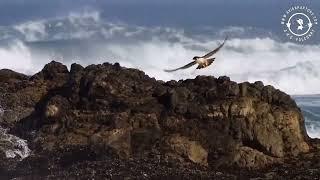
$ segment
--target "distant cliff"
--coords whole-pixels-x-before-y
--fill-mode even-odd
[[[304,120],[300,110],[290,96],[270,86],[264,86],[262,82],[250,83],[246,82],[238,84],[225,77],[198,76],[194,79],[164,82],[149,77],[141,71],[122,67],[117,63],[113,65],[107,63],[99,65],[91,65],[85,68],[77,64],[73,64],[70,70],[63,64],[56,62],[51,62],[45,66],[43,70],[31,77],[8,70],[0,70],[0,102],[3,109],[9,110],[0,117],[0,123],[2,127],[9,128],[11,133],[28,140],[32,152],[31,156],[13,165],[4,164],[1,172],[11,177],[10,173],[20,171],[22,177],[31,172],[39,177],[54,173],[53,177],[68,177],[58,172],[62,169],[73,167],[69,173],[76,172],[80,175],[89,175],[85,168],[81,169],[81,163],[103,162],[111,158],[113,163],[128,162],[124,167],[147,168],[147,163],[157,164],[157,170],[161,175],[161,168],[178,167],[189,167],[193,166],[206,169],[207,177],[213,177],[207,169],[231,168],[260,169],[283,163],[303,153],[311,152],[314,147],[310,143],[304,127]],[[125,168],[123,176],[144,176],[136,172]],[[153,168],[145,171],[147,178],[159,176]],[[106,164],[92,168],[97,172],[100,167],[104,167],[104,173],[112,179],[112,172],[108,175]],[[113,168],[118,166],[113,164]]]

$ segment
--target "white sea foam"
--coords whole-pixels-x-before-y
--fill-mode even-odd
[[[309,136],[309,137],[314,138],[320,138],[320,120],[319,122],[315,121],[309,121],[306,117],[305,119],[307,123],[308,121],[307,125],[308,124],[306,127],[307,132]]]
[[[45,22],[41,21],[30,21],[28,22],[14,26],[14,28],[25,36],[25,40],[28,41],[36,41],[42,39],[43,39],[48,35],[46,31],[46,29]]]
[[[1,61],[0,65],[0,69],[5,68],[14,70],[26,73],[34,72],[36,66],[33,63],[30,50],[29,49],[23,42],[18,40],[15,40],[10,42],[10,44],[6,47],[0,47],[0,61]]]
[[[260,80],[284,91],[291,94],[311,94],[320,92],[320,74],[318,70],[320,66],[320,44],[314,45],[300,45],[292,43],[283,43],[269,37],[259,38],[233,38],[232,34],[242,34],[251,29],[240,27],[227,27],[216,32],[215,38],[204,35],[198,36],[187,35],[183,29],[179,29],[163,27],[146,27],[130,25],[122,22],[107,22],[102,20],[98,11],[86,11],[71,13],[66,17],[47,20],[41,20],[23,23],[15,26],[16,30],[23,34],[24,40],[32,42],[36,41],[56,44],[61,41],[77,39],[84,43],[75,43],[64,54],[59,50],[64,49],[64,44],[59,44],[60,49],[54,50],[48,45],[40,50],[35,51],[20,39],[11,42],[9,47],[0,47],[0,68],[8,68],[30,74],[39,71],[44,64],[54,59],[68,64],[75,62],[85,65],[107,61],[118,62],[123,65],[141,69],[151,76],[163,80],[194,78],[197,75],[209,75],[218,76],[227,75],[236,81],[255,81]],[[226,34],[230,34],[230,38],[223,49],[216,56],[216,60],[213,65],[205,69],[197,70],[193,68],[172,73],[166,73],[162,70],[179,67],[190,62],[193,56],[202,55],[219,45]],[[89,44],[87,40],[92,40]]]
[[[99,22],[100,20],[100,13],[99,11],[95,11],[83,10],[85,11],[77,12],[71,12],[68,16],[69,21],[73,24],[82,24],[86,25],[88,21],[91,25],[91,20],[95,22]]]
[[[22,139],[18,137],[8,133],[8,129],[2,128],[0,125],[0,151],[4,152],[7,158],[14,158],[18,157],[21,160],[29,156],[31,151],[28,147],[27,141]],[[4,110],[0,105],[0,117],[7,111],[5,110]]]
[[[293,97],[296,101],[297,105],[302,109],[303,114],[305,114],[305,122],[307,131],[309,136],[313,138],[320,138],[320,95],[301,95],[297,96],[293,96]]]
[[[217,54],[217,58],[213,65],[205,69],[197,70],[196,71],[192,68],[185,70],[172,73],[166,73],[162,70],[179,67],[190,62],[191,57],[204,54],[218,45],[221,40],[216,40],[202,44],[194,40],[193,44],[200,48],[194,48],[180,42],[172,43],[160,40],[145,41],[138,43],[118,44],[106,45],[103,50],[109,54],[114,54],[120,62],[127,64],[132,64],[132,66],[143,70],[149,75],[164,80],[193,78],[197,75],[212,75],[216,76],[227,75],[239,82],[244,81],[248,81],[252,82],[262,80],[267,84],[271,84],[284,91],[291,94],[311,94],[320,92],[320,73],[318,73],[319,65],[320,46],[316,46],[305,47],[293,44],[281,43],[268,38],[263,39],[230,39],[223,50]]]

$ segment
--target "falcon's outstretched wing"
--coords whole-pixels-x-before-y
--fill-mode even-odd
[[[212,55],[216,53],[223,47],[225,43],[228,38],[228,37],[227,35],[223,43],[217,48],[203,56],[202,58],[208,58],[212,56]]]
[[[172,72],[182,69],[186,69],[196,64],[196,61],[194,61],[182,67],[176,69],[170,70],[163,70],[166,72]]]

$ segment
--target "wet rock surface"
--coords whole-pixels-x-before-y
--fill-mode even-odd
[[[74,63],[69,70],[63,63],[51,62],[40,72],[32,76],[27,76],[8,70],[0,70],[0,102],[2,110],[0,118],[0,126],[10,129],[10,133],[27,140],[32,151],[30,156],[14,163],[1,165],[0,177],[7,178],[36,179],[41,178],[58,179],[72,178],[149,179],[159,178],[208,179],[236,179],[240,178],[273,179],[307,179],[319,177],[319,154],[316,140],[309,139],[304,128],[304,120],[300,110],[290,96],[270,86],[266,86],[261,82],[250,83],[246,82],[238,84],[225,77],[198,76],[194,79],[164,82],[150,78],[141,71],[107,63],[85,67]],[[6,160],[5,155],[0,158]]]

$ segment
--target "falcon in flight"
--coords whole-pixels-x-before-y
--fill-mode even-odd
[[[201,57],[197,56],[194,57],[192,62],[182,67],[176,69],[168,70],[163,70],[166,72],[172,72],[183,69],[186,69],[196,64],[198,64],[198,67],[195,69],[201,69],[207,67],[212,64],[215,59],[216,58],[209,58],[216,53],[223,47],[225,43],[228,38],[229,37],[226,37],[223,43],[218,47],[212,51]]]

